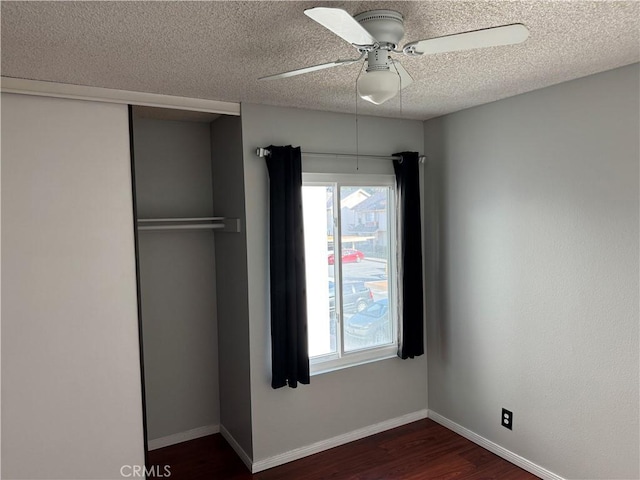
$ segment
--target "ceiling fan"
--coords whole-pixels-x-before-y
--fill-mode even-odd
[[[357,81],[358,94],[365,100],[375,104],[381,104],[395,96],[399,91],[412,83],[413,79],[399,62],[391,57],[391,53],[415,56],[521,43],[529,37],[529,31],[524,24],[512,24],[421,40],[408,43],[399,51],[398,46],[404,35],[403,15],[398,12],[390,10],[375,10],[363,12],[353,17],[343,9],[322,7],[317,7],[303,11],[307,16],[354,46],[360,54],[359,58],[342,60],[316,65],[263,77],[259,80],[271,80],[290,77],[342,65],[350,65],[366,58],[367,66],[365,75],[360,75]]]

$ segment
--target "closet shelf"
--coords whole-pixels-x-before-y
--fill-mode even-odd
[[[222,232],[227,232],[236,233],[240,232],[240,219],[235,218],[217,217],[190,217],[186,218],[143,218],[137,219],[137,230],[142,231],[185,230],[216,230]]]

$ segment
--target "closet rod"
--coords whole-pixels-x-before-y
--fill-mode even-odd
[[[138,230],[181,230],[204,229],[222,229],[226,227],[224,224],[191,224],[189,225],[146,225],[138,226]]]
[[[218,221],[221,221],[225,219],[225,217],[193,217],[189,218],[153,218],[137,219],[138,223],[165,223],[174,222],[178,223],[191,222]]]
[[[334,153],[312,152],[302,152],[302,155],[325,157],[331,157],[329,158],[340,157],[346,157],[355,158],[353,157],[369,158],[387,160],[401,160],[401,157],[397,156],[390,156],[357,154]],[[256,148],[256,156],[263,158],[270,155],[269,149],[261,147]],[[426,156],[420,154],[419,159],[420,163],[424,163],[426,159]]]

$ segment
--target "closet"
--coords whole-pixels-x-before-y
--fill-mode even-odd
[[[155,449],[218,432],[220,423],[220,405],[217,296],[216,291],[216,241],[220,235],[239,235],[240,218],[227,218],[214,208],[214,170],[211,153],[218,147],[211,142],[217,126],[227,121],[239,122],[239,118],[206,113],[143,107],[132,107],[132,125],[134,180],[140,310],[141,315],[147,440],[149,450]]]

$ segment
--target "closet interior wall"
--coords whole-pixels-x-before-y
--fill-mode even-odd
[[[138,245],[143,346],[144,350],[144,383],[146,394],[147,435],[150,450],[218,431],[220,423],[220,402],[218,374],[218,336],[216,290],[215,229],[139,230]],[[138,219],[214,217],[211,132],[218,115],[134,107],[133,124],[136,204]]]

